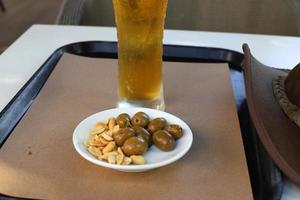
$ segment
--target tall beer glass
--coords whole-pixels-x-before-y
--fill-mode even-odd
[[[164,110],[163,84],[162,77],[162,41],[163,37],[164,21],[166,13],[167,4],[167,0],[113,0],[115,19],[117,27],[118,41],[118,60],[119,64],[118,91],[119,100],[118,107],[135,106],[149,107],[157,109]]]

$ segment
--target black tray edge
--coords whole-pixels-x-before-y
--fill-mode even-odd
[[[40,91],[63,54],[66,53],[89,57],[117,58],[117,42],[88,41],[86,42],[81,42],[69,44],[59,48],[52,54],[34,74],[14,97],[0,113],[0,149],[5,141],[29,108]],[[199,47],[190,46],[168,45],[164,45],[164,55],[163,57],[164,61],[187,62],[197,62],[220,63],[228,63],[231,69],[241,72],[242,70],[243,54],[235,51],[221,48]],[[264,191],[264,186],[260,186],[259,190],[254,188],[254,181],[257,182],[250,174],[252,189],[261,194],[254,194],[255,199],[266,199],[264,193],[270,193],[270,191]],[[278,182],[278,183],[272,186],[272,199],[279,199],[282,192],[282,184]],[[244,135],[243,137],[245,146],[246,141]],[[246,151],[247,163],[249,159]],[[255,148],[259,145],[258,143]]]

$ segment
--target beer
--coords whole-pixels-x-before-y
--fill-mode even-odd
[[[162,97],[162,44],[164,21],[167,4],[167,0],[113,0],[115,19],[117,27],[118,41],[119,76],[118,79],[118,93],[120,100],[129,101],[154,101]]]

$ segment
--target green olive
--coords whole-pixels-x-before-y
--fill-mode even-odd
[[[121,147],[125,155],[129,156],[134,155],[140,155],[144,154],[147,150],[148,149],[148,145],[146,141],[143,138],[139,137],[130,137],[130,138],[126,140],[123,146]]]
[[[127,113],[123,113],[119,115],[118,116],[116,119],[116,121],[120,128],[122,128],[129,127],[130,125],[130,117]]]
[[[148,131],[152,134],[157,131],[160,130],[164,129],[164,128],[166,125],[167,124],[166,119],[162,118],[157,118],[153,119],[153,120],[149,122],[148,127]]]
[[[164,130],[159,130],[154,133],[152,137],[153,142],[157,147],[163,151],[170,151],[174,149],[175,147],[175,141],[171,134]]]
[[[118,146],[122,146],[127,139],[131,137],[135,136],[135,133],[133,129],[131,128],[125,127],[127,128],[123,128],[119,129],[119,131],[113,134],[113,138],[115,141],[117,145]]]
[[[150,133],[145,129],[139,126],[134,126],[133,129],[134,130],[136,135],[138,136],[136,137],[141,137],[149,144],[147,145],[151,145],[152,141],[152,138]]]
[[[134,126],[146,127],[148,125],[149,121],[149,117],[146,113],[142,112],[138,112],[132,117],[131,122],[131,124]]]
[[[176,124],[171,124],[167,126],[166,126],[164,130],[165,130],[173,136],[176,140],[180,138],[180,136],[181,138],[183,134],[181,126],[180,126]]]

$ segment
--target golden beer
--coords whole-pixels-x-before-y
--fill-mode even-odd
[[[118,56],[119,62],[118,93],[120,101],[134,102],[146,107],[154,107],[162,110],[162,105],[144,105],[153,102],[156,104],[163,104],[162,87],[162,44],[165,13],[166,15],[167,0],[113,0],[114,10],[118,36]]]

